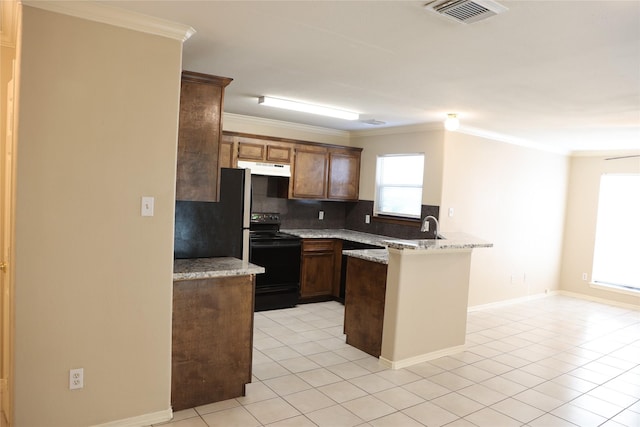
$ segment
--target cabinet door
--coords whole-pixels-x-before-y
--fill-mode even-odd
[[[219,168],[231,168],[235,167],[237,159],[234,158],[234,149],[235,147],[233,137],[227,135],[223,135],[220,145],[220,151]]]
[[[254,275],[204,279],[199,279],[174,282],[173,296],[171,398],[173,410],[179,410],[229,399],[244,395],[245,385],[251,382],[254,294]]]
[[[347,263],[344,328],[347,343],[375,357],[379,357],[381,353],[382,336],[385,301],[387,265],[364,260],[348,256]]]
[[[191,201],[218,201],[218,184],[219,156],[221,132],[221,115],[223,108],[224,88],[230,83],[231,79],[184,71],[182,75],[180,101],[176,187],[176,199]]]
[[[327,174],[327,151],[314,151],[302,148],[295,148],[294,164],[291,188],[291,196],[294,198],[308,198],[325,199],[327,194],[326,192]]]
[[[284,163],[289,164],[291,161],[291,148],[289,147],[268,144],[266,147],[266,160],[270,162],[280,163]]]
[[[360,152],[336,150],[329,150],[329,166],[328,199],[349,200],[357,200],[359,195]]]
[[[238,141],[238,158],[244,160],[255,160],[259,161],[264,160],[265,156],[265,145],[261,143]]]
[[[321,296],[331,296],[333,292],[336,267],[336,257],[334,240],[330,239],[303,239],[302,254],[301,293],[301,298],[305,298]]]

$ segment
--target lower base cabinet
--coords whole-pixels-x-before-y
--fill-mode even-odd
[[[245,385],[251,382],[253,319],[255,276],[248,275],[178,281],[174,282],[172,340],[172,382],[171,401],[174,412],[185,409],[245,395]]]
[[[344,330],[346,337],[346,343],[376,357],[381,356],[382,334],[385,302],[387,265],[348,256],[347,261]]]
[[[301,253],[301,269],[300,302],[312,302],[330,300],[337,296],[339,291],[340,268],[342,245],[341,240],[333,239],[303,239]]]

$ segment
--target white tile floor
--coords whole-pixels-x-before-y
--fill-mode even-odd
[[[335,302],[300,305],[296,308],[255,313],[253,382],[247,386],[247,396],[177,412],[164,427],[263,426],[372,426],[376,427],[445,426],[453,427],[476,426],[528,426],[533,427],[576,426],[640,427],[640,311],[632,310],[561,296],[553,296],[522,303],[470,313],[468,319],[467,348],[464,352],[399,370],[386,370],[378,366],[377,359],[347,345],[342,330],[344,307]]]

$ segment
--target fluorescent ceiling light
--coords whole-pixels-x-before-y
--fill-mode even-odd
[[[263,96],[258,98],[258,104],[291,110],[321,115],[349,120],[359,120],[359,114],[357,113],[321,106],[311,104],[307,104],[294,101]]]

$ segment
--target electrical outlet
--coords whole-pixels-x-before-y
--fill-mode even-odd
[[[582,272],[582,279],[583,281],[587,281],[588,279],[588,275],[585,271],[583,274]]]
[[[365,215],[365,223],[368,224],[370,223],[370,215],[366,214],[368,215]]]
[[[83,368],[79,368],[75,369],[71,369],[69,372],[69,389],[73,390],[76,389],[82,389],[84,385],[84,379]]]
[[[324,218],[324,211],[319,211],[319,217],[318,215],[319,220],[323,220]]]
[[[448,211],[448,215],[449,217],[453,217],[454,215],[454,208],[449,208]]]

